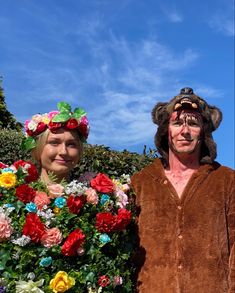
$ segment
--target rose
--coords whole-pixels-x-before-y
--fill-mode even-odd
[[[35,165],[30,162],[26,162],[22,160],[19,160],[15,162],[14,161],[13,165],[18,171],[19,167],[21,167],[26,171],[28,175],[25,178],[26,183],[29,183],[37,180],[39,176],[38,172],[35,166]]]
[[[49,248],[55,245],[56,245],[60,244],[63,238],[61,233],[59,229],[55,227],[54,228],[48,229],[47,228],[41,239],[41,243],[46,247]]]
[[[45,228],[43,224],[44,223],[41,223],[40,219],[37,214],[32,213],[28,213],[26,217],[26,221],[23,227],[23,235],[29,236],[30,237],[32,241],[36,243],[40,241],[42,237],[45,232]]]
[[[128,203],[128,197],[121,189],[117,189],[115,192],[116,198],[117,196],[117,201],[116,205],[120,207],[121,208],[125,208],[125,207]]]
[[[41,133],[46,130],[47,126],[45,123],[41,122],[39,122],[37,126],[37,128],[35,132],[35,135],[37,135]]]
[[[88,120],[86,116],[83,116],[81,119],[80,123],[78,127],[79,131],[85,139],[88,137],[89,131],[89,127]]]
[[[12,226],[11,228],[10,220],[4,213],[0,213],[0,242],[1,242],[9,238],[11,235],[13,231]]]
[[[84,204],[85,200],[86,199],[82,196],[76,196],[70,195],[67,200],[67,205],[69,209],[70,212],[74,214],[78,214],[80,211],[80,210]]]
[[[70,118],[66,123],[66,127],[69,129],[76,129],[78,126],[78,121],[74,118]]]
[[[114,230],[116,231],[120,231],[126,228],[126,226],[130,223],[131,219],[131,212],[123,208],[119,209],[118,210],[118,214],[119,215],[115,216],[115,221]]]
[[[60,122],[54,122],[50,121],[48,125],[48,127],[52,132],[56,130],[57,130],[57,129],[62,127],[62,123]]]
[[[52,289],[54,293],[60,292],[64,292],[68,290],[73,286],[75,285],[75,279],[69,276],[66,272],[62,271],[59,271],[55,276],[50,282],[50,289]]]
[[[1,187],[8,189],[13,188],[16,184],[17,179],[16,175],[10,172],[8,172],[0,174],[0,187]]]
[[[123,278],[120,276],[114,276],[113,281],[114,286],[118,286],[123,284]]]
[[[100,173],[98,173],[98,175],[94,178],[92,179],[90,183],[93,188],[100,192],[106,193],[110,193],[113,192],[115,187],[114,184],[111,179],[104,174]]]
[[[98,204],[98,200],[99,200],[98,196],[96,192],[93,188],[88,188],[85,192],[86,196],[87,196],[86,198],[87,202],[95,205]]]
[[[47,186],[49,193],[49,197],[52,198],[56,198],[62,196],[64,193],[64,187],[60,184],[50,184]]]
[[[37,191],[36,192],[36,196],[35,194],[34,202],[37,206],[37,207],[40,211],[45,205],[49,205],[50,204],[50,200],[48,196],[45,192]]]
[[[81,230],[77,228],[72,232],[69,235],[62,246],[62,247],[61,251],[63,255],[68,256],[75,256],[77,255],[77,251],[85,241],[85,236]]]
[[[22,184],[16,188],[16,195],[18,199],[19,200],[26,204],[26,203],[33,202],[34,202],[35,194],[36,196],[36,191],[28,185],[26,184]]]
[[[3,164],[5,163],[0,162],[0,169],[2,169],[8,167],[8,165]]]
[[[59,113],[59,111],[52,111],[48,113],[48,117],[51,121],[53,117]]]
[[[107,212],[102,212],[104,213],[97,213],[96,218],[96,222],[95,226],[98,231],[103,233],[104,232],[109,232],[113,230],[115,223],[115,218],[111,213]]]

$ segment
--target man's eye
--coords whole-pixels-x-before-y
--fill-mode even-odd
[[[200,127],[199,123],[194,121],[189,121],[188,124],[189,126],[196,127]]]
[[[180,121],[176,121],[172,123],[172,125],[177,126],[181,126],[183,123]]]

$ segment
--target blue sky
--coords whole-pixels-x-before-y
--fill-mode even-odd
[[[0,0],[0,74],[3,78],[3,86],[8,108],[19,121],[24,121],[36,113],[44,113],[56,108],[57,101],[67,101],[73,106],[81,106],[87,111],[91,127],[88,143],[108,146],[115,150],[126,150],[142,153],[145,144],[149,148],[154,148],[153,139],[156,129],[151,120],[151,110],[157,102],[169,100],[179,92],[180,88],[187,86],[192,87],[197,94],[222,110],[224,117],[221,125],[214,135],[218,148],[218,162],[234,168],[234,0],[205,0],[191,1],[181,0],[175,1],[163,0],[34,0]]]

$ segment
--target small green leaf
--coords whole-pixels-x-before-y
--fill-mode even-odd
[[[71,117],[69,113],[70,112],[62,112],[56,115],[52,118],[52,122],[64,122],[68,121]]]
[[[64,102],[59,102],[57,105],[59,111],[62,112],[71,112],[71,107],[68,103]]]
[[[86,112],[81,108],[76,108],[74,111],[74,115],[73,115],[75,119],[78,119],[86,115]]]
[[[22,148],[27,151],[31,150],[36,147],[36,143],[34,138],[30,136],[28,137],[23,139],[22,144]]]

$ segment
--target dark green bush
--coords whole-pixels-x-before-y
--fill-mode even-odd
[[[16,130],[9,129],[7,128],[3,128],[5,129],[0,129],[0,161],[6,164],[12,164],[15,160],[24,159],[26,160],[30,158],[30,154],[29,154],[21,149],[21,144],[23,136],[23,133]]]
[[[123,174],[132,174],[137,171],[141,169],[153,160],[153,157],[155,157],[155,152],[151,151],[150,150],[149,154],[142,155],[135,153],[131,153],[125,150],[121,152],[112,150],[109,148],[102,145],[91,145],[87,144],[84,148],[84,152],[83,157],[79,165],[74,169],[73,177],[77,177],[87,171],[90,172],[102,172],[114,177],[119,176]],[[23,134],[14,130],[8,129],[0,129],[0,161],[6,164],[10,164],[19,159],[30,160],[30,154],[22,150],[20,146],[23,138]]]

